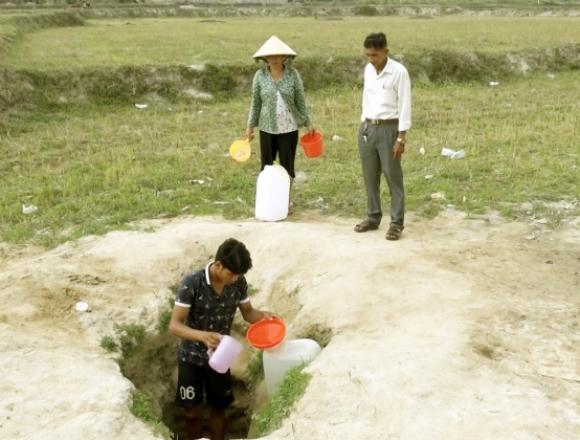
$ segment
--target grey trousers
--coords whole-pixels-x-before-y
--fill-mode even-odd
[[[391,204],[390,211],[391,223],[400,226],[404,225],[405,198],[401,160],[395,160],[392,156],[393,146],[398,135],[398,123],[394,120],[393,123],[374,125],[364,122],[360,125],[358,140],[361,163],[367,197],[367,219],[378,225],[381,221],[382,215],[380,196],[380,186],[381,172],[385,175],[391,198]]]

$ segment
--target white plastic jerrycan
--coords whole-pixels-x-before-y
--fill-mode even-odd
[[[220,342],[215,350],[208,350],[209,362],[210,367],[221,374],[226,373],[236,358],[241,352],[243,347],[237,340],[227,335],[222,335]]]
[[[290,186],[290,178],[286,170],[281,166],[276,164],[274,165],[266,165],[259,175],[257,181],[255,212],[256,219],[266,221],[277,221],[285,219],[288,214],[288,210]]]
[[[320,352],[321,348],[316,341],[309,339],[295,339],[285,341],[275,349],[263,351],[263,362],[265,379],[268,395],[272,396],[291,368],[302,364],[306,365],[312,361]]]

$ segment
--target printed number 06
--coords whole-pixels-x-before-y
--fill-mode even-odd
[[[194,387],[190,386],[186,388],[182,386],[181,388],[180,386],[180,395],[182,400],[190,400],[194,399],[195,395]]]

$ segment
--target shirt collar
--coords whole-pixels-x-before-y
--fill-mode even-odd
[[[214,260],[212,260],[206,265],[205,270],[206,281],[209,287],[210,286],[211,286],[210,270],[210,266],[214,263]]]
[[[393,64],[390,59],[390,58],[387,57],[387,61],[383,69],[377,76],[378,77],[379,77],[384,74],[389,73],[393,73]]]

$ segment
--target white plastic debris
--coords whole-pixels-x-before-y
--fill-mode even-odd
[[[344,139],[340,136],[336,134],[335,133],[332,137],[332,141],[340,141]]]
[[[497,81],[490,81],[489,84],[489,86],[498,86],[500,83]]]
[[[297,173],[296,171],[296,176],[294,180],[294,183],[299,185],[302,184],[308,180],[308,178],[307,174],[303,171],[298,171]]]
[[[536,230],[525,236],[527,237],[524,237],[528,240],[536,240],[541,234],[541,232],[537,230]]]
[[[441,155],[453,159],[460,159],[465,157],[466,155],[465,151],[463,149],[458,151],[448,148],[444,147],[441,151]]]
[[[425,155],[426,151],[424,147],[421,147],[419,150],[419,152],[421,155]]]
[[[432,200],[445,200],[445,194],[441,192],[435,192],[437,193],[432,193],[430,197],[431,197]]]
[[[28,215],[38,211],[38,207],[32,204],[28,205],[26,204],[22,204],[22,213],[26,215]]]
[[[202,185],[205,184],[205,180],[201,179],[194,179],[190,181],[190,182],[194,184],[198,184]]]
[[[205,63],[200,63],[202,64],[193,64],[189,65],[189,68],[193,71],[200,72],[204,70],[206,66],[205,67]]]
[[[196,113],[199,115],[203,114],[203,110],[200,110]]]
[[[79,312],[86,312],[90,311],[89,305],[88,303],[83,301],[80,301],[75,304],[75,310]]]
[[[431,174],[427,175],[425,175],[425,179],[428,180],[432,179],[434,176]]]
[[[144,104],[136,103],[135,106],[136,108],[141,109],[146,109],[148,106],[148,104]]]

